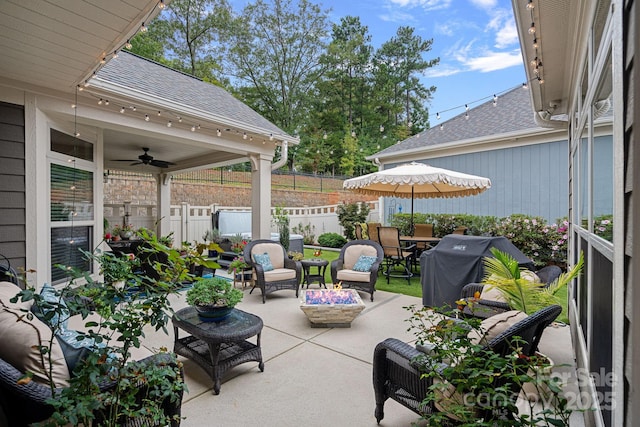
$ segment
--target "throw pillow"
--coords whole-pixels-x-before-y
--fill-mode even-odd
[[[500,302],[506,303],[508,302],[502,293],[497,287],[490,285],[484,285],[481,292],[480,299],[484,300]]]
[[[377,257],[364,255],[360,255],[360,256],[357,261],[353,267],[354,272],[355,271],[364,272],[368,272],[370,271],[373,264],[377,259]]]
[[[43,301],[32,304],[31,310],[39,319],[53,329],[65,330],[67,326],[67,321],[70,316],[70,312],[61,296],[55,288],[48,284],[44,284],[40,291],[40,295],[43,299]]]
[[[86,336],[79,340],[80,333],[74,330],[66,329],[55,335],[64,355],[65,361],[67,365],[69,372],[73,373],[77,365],[83,360],[96,348],[104,347],[105,343],[96,344],[94,339]]]
[[[516,310],[512,310],[492,316],[482,321],[480,326],[480,330],[475,329],[469,332],[468,336],[473,344],[487,345],[500,334],[518,322],[528,317],[526,313]]]
[[[269,271],[274,270],[269,254],[266,252],[262,254],[255,254],[253,255],[254,259],[254,261],[262,266],[264,271]]]

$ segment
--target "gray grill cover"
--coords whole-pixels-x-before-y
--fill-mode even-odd
[[[420,258],[421,280],[424,306],[439,307],[446,305],[453,307],[460,296],[462,288],[467,284],[481,282],[484,273],[483,262],[483,257],[492,256],[490,249],[494,247],[513,256],[518,262],[521,267],[533,269],[533,262],[518,249],[505,237],[492,237],[457,235],[447,235],[433,249],[423,252]]]

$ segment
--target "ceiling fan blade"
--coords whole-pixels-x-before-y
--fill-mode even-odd
[[[170,166],[175,165],[175,163],[167,161],[159,160],[155,160],[155,159],[150,161],[150,165],[153,166],[162,168],[166,168]]]

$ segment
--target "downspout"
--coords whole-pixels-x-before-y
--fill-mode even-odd
[[[555,129],[566,129],[568,122],[564,120],[550,120],[550,113],[547,111],[541,111],[537,112],[534,112],[534,122],[539,126],[544,128]]]
[[[285,165],[288,159],[288,142],[286,141],[282,141],[281,158],[276,162],[271,164],[271,170],[273,171],[278,169]]]

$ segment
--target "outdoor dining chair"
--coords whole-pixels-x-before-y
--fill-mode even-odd
[[[395,277],[406,278],[409,284],[413,274],[411,269],[415,255],[415,244],[408,246],[402,246],[400,239],[400,233],[398,228],[384,226],[377,228],[378,232],[378,238],[383,249],[385,262],[384,274],[386,275],[388,284],[391,277]]]

